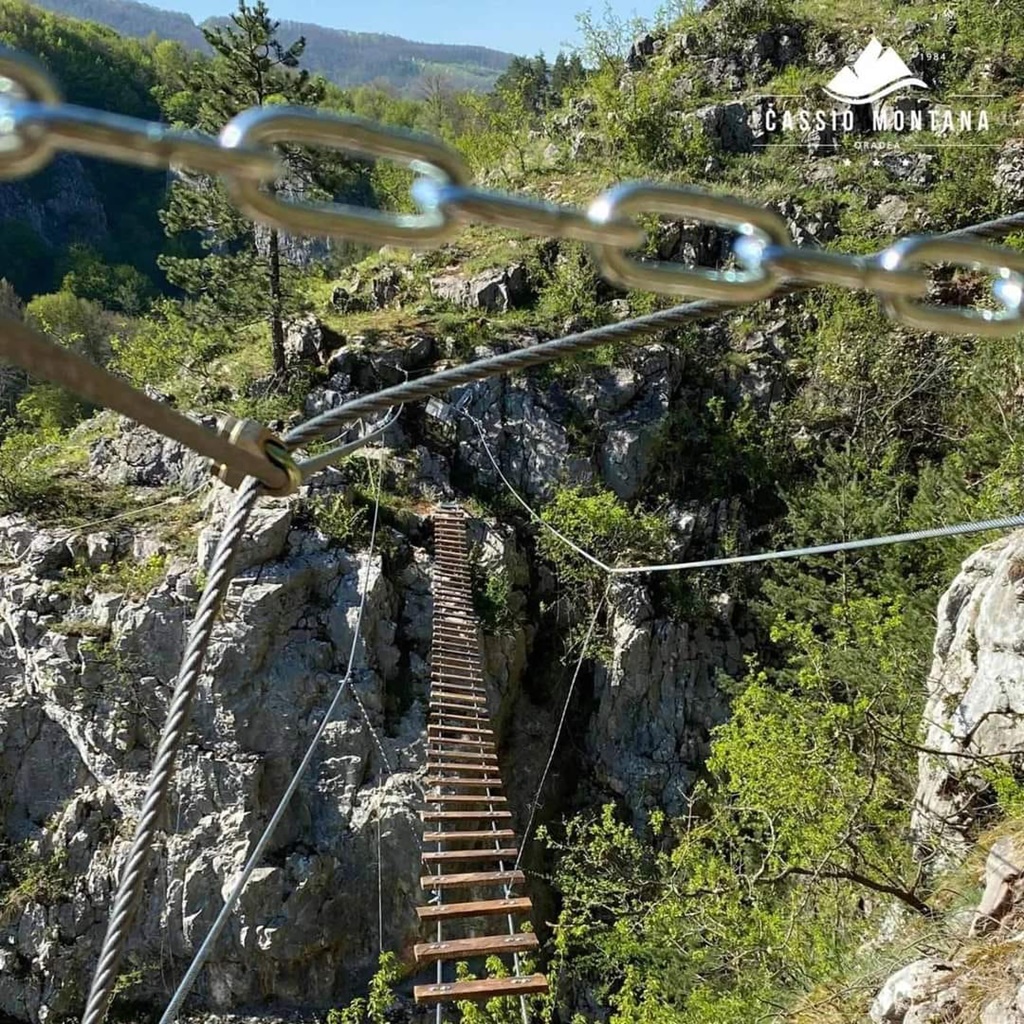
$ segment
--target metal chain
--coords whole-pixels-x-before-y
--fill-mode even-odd
[[[452,238],[465,223],[483,222],[535,235],[575,239],[592,245],[600,272],[617,285],[671,295],[743,304],[775,294],[787,282],[828,283],[874,291],[889,316],[913,327],[950,334],[1006,336],[1024,329],[1024,253],[986,244],[964,232],[903,239],[876,256],[862,257],[795,245],[784,217],[761,205],[687,186],[634,182],[617,185],[599,195],[586,210],[473,188],[466,163],[458,152],[430,136],[312,109],[280,106],[248,109],[228,122],[217,138],[62,103],[58,87],[43,67],[23,54],[0,49],[0,178],[21,177],[43,166],[61,149],[148,166],[181,166],[221,176],[234,203],[250,218],[292,232],[412,248],[433,248]],[[335,202],[290,201],[260,186],[271,184],[284,173],[272,145],[284,142],[325,146],[340,153],[394,161],[415,171],[412,195],[421,213],[391,214]],[[712,270],[629,256],[646,237],[633,220],[638,214],[660,214],[731,229],[740,236],[734,250],[742,269]],[[989,294],[996,308],[946,307],[924,301],[930,282],[925,266],[936,261],[991,270],[995,279]]]
[[[190,635],[135,835],[119,885],[82,1024],[101,1024],[110,1002],[123,951],[143,887],[145,867],[168,793],[176,752],[183,735],[214,621],[227,589],[231,559],[262,485],[283,494],[326,460],[322,455],[303,473],[288,452],[363,416],[464,384],[565,358],[599,345],[631,340],[729,312],[744,303],[800,292],[821,283],[868,289],[880,297],[887,314],[911,327],[951,334],[1008,336],[1024,328],[1024,254],[979,242],[1021,228],[1023,215],[940,236],[904,239],[872,258],[794,246],[785,220],[764,207],[687,187],[630,183],[606,191],[586,210],[472,188],[462,156],[434,138],[303,108],[274,107],[249,110],[230,121],[217,137],[173,130],[159,124],[66,104],[50,74],[29,56],[0,48],[0,179],[14,179],[40,170],[60,150],[105,157],[144,167],[184,167],[223,178],[231,199],[250,218],[289,231],[412,248],[436,247],[454,236],[465,223],[483,222],[535,235],[579,240],[592,245],[600,272],[617,285],[702,300],[436,373],[348,403],[308,421],[285,435],[283,448],[259,423],[231,421],[219,437],[11,320],[0,323],[0,354],[31,371],[148,425],[220,463],[222,480],[241,487],[223,533]],[[396,161],[418,174],[412,189],[420,213],[394,215],[338,203],[290,202],[261,187],[280,178],[285,171],[271,146],[280,142],[322,145],[346,154]],[[627,252],[644,244],[644,234],[630,218],[641,213],[658,213],[733,229],[740,237],[734,250],[743,269],[718,271],[632,258]],[[999,311],[922,303],[929,287],[926,263],[950,262],[993,271],[991,297]]]
[[[149,855],[167,803],[177,752],[188,725],[192,703],[215,622],[227,591],[234,555],[260,491],[259,480],[249,477],[239,490],[224,526],[189,635],[134,836],[119,882],[83,1018],[83,1024],[102,1024],[112,998],[122,957],[143,890]]]
[[[852,256],[816,248],[794,246],[785,219],[762,206],[684,186],[629,182],[605,191],[586,211],[471,187],[467,167],[458,153],[429,136],[306,108],[256,107],[237,116],[215,137],[64,103],[53,77],[31,57],[0,47],[0,178],[16,178],[39,170],[59,149],[106,157],[146,167],[183,167],[221,176],[238,208],[255,220],[290,231],[413,248],[435,247],[453,236],[464,223],[483,222],[536,235],[573,239],[592,244],[600,272],[619,285],[703,300],[422,378],[332,410],[295,429],[284,439],[291,450],[353,419],[396,403],[429,397],[446,388],[563,358],[597,345],[632,339],[727,312],[740,304],[798,292],[822,283],[873,290],[890,316],[917,329],[992,337],[1011,335],[1024,328],[1024,253],[980,242],[1024,227],[1024,214],[940,235],[905,238],[875,256]],[[332,454],[298,467],[265,427],[252,421],[230,421],[217,436],[103,371],[64,351],[22,324],[1,322],[0,353],[33,372],[132,417],[214,459],[221,479],[236,487],[248,475],[257,475],[271,493],[290,493]],[[291,202],[260,188],[285,173],[271,146],[282,141],[326,146],[346,154],[397,161],[417,172],[411,191],[421,213],[394,215],[338,203]],[[658,213],[732,229],[740,236],[733,249],[743,269],[717,271],[631,257],[627,251],[644,243],[644,234],[631,218],[640,213]],[[925,265],[946,261],[992,271],[990,298],[999,309],[945,307],[922,301],[930,285]]]

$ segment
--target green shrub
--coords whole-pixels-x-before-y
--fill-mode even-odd
[[[309,503],[313,524],[332,541],[349,548],[356,548],[368,543],[370,527],[369,510],[363,506],[355,506],[346,493],[333,493],[316,497]]]

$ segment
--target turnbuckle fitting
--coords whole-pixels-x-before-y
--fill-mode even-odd
[[[303,482],[303,475],[283,442],[264,425],[254,419],[240,419],[230,415],[223,415],[219,420],[217,432],[232,444],[264,459],[273,467],[285,475],[285,482],[272,487],[263,479],[266,494],[276,497],[286,496],[295,492]],[[212,467],[213,474],[224,483],[233,488],[239,487],[245,478],[245,474],[221,462]]]

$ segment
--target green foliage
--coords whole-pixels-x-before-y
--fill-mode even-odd
[[[564,242],[558,245],[554,260],[551,264],[538,263],[535,275],[539,282],[538,313],[558,330],[567,319],[579,320],[588,327],[604,320],[598,299],[600,279],[590,251],[580,243]]]
[[[230,348],[230,333],[225,327],[207,326],[191,315],[188,308],[170,300],[159,300],[145,317],[138,322],[134,330],[113,338],[113,356],[110,363],[111,368],[127,377],[137,387],[158,386],[174,381],[180,386],[186,379],[207,378],[212,360]]]
[[[117,592],[133,598],[143,597],[162,582],[167,572],[167,556],[156,553],[141,561],[127,558],[95,568],[79,562],[64,570],[58,586],[61,592],[77,600],[82,600],[88,592]]]
[[[389,1018],[388,1013],[395,1001],[394,987],[401,977],[401,965],[396,955],[389,951],[382,951],[379,957],[378,968],[370,982],[368,998],[356,998],[347,1007],[340,1009],[331,1009],[327,1015],[327,1024],[387,1024]]]
[[[50,906],[65,897],[69,882],[66,866],[66,850],[56,850],[49,858],[40,858],[29,841],[11,849],[0,849],[5,856],[1,858],[6,868],[4,883],[0,891],[0,926],[5,926],[15,921],[29,904],[36,903]]]
[[[522,1019],[521,996],[503,996],[491,999],[482,1003],[466,1000],[456,1001],[462,1024],[521,1024]],[[508,978],[511,972],[500,956],[486,957],[486,978]],[[549,1001],[545,997],[527,996],[525,1000],[528,1019],[537,1019]],[[456,980],[461,981],[477,980],[477,975],[469,970],[468,964],[459,961],[456,966]],[[519,954],[519,973],[528,974],[534,971],[534,963],[528,956]]]
[[[473,602],[475,610],[486,634],[494,636],[500,635],[513,636],[522,625],[523,613],[519,606],[520,600],[513,587],[509,572],[504,566],[494,570],[487,570],[475,561],[470,564]]]
[[[663,553],[667,537],[667,527],[656,515],[639,513],[631,509],[609,490],[588,494],[579,488],[562,488],[542,510],[543,521],[570,537],[580,546],[607,564],[627,563],[634,559],[657,558]],[[590,569],[581,568],[581,558],[546,531],[541,531],[538,542],[541,553],[554,564],[560,576],[568,583],[579,582],[589,578]]]
[[[82,299],[94,301],[104,308],[136,314],[142,311],[154,293],[152,282],[133,265],[122,263],[111,267],[99,253],[87,246],[77,244],[70,247],[65,261],[67,268],[61,284],[61,292],[71,293]]]
[[[206,256],[164,254],[159,261],[169,280],[196,300],[196,312],[211,325],[224,325],[242,318],[267,320],[271,328],[271,342],[275,372],[284,373],[284,319],[305,309],[304,295],[294,270],[281,260],[278,228],[270,228],[261,242],[253,224],[241,215],[227,197],[223,185],[205,178],[177,180],[171,188],[168,208],[160,215],[169,236],[200,237]],[[286,46],[277,39],[278,22],[272,20],[263,0],[251,5],[242,0],[227,26],[202,30],[215,55],[212,61],[192,69],[193,77],[183,84],[194,93],[194,127],[217,132],[226,121],[245,109],[271,104],[318,105],[326,95],[326,84],[298,67],[306,42],[301,38]],[[323,195],[320,162],[291,148],[283,154],[291,180],[313,198]]]
[[[342,546],[354,549],[368,542],[370,526],[369,510],[364,506],[356,506],[347,492],[324,494],[313,499],[309,505],[313,524],[330,539]]]

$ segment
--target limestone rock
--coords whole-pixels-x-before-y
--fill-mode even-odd
[[[935,1003],[937,994],[951,986],[954,972],[950,964],[931,958],[924,958],[905,966],[887,979],[873,1001],[868,1014],[875,1024],[905,1024],[913,1008]],[[924,1023],[918,1014],[918,1024]]]
[[[1018,139],[1007,141],[1001,148],[993,179],[995,186],[1009,202],[1018,203],[1024,201],[1024,142]]]
[[[927,727],[922,746],[943,753],[919,755],[919,779],[911,825],[921,854],[937,853],[941,860],[954,859],[965,844],[974,808],[984,800],[989,784],[975,768],[977,756],[992,757],[1020,769],[1020,756],[1006,752],[1024,750],[1024,604],[1021,586],[1024,575],[1024,532],[1016,531],[980,549],[963,563],[961,570],[940,601],[932,665],[927,683],[928,695],[923,716]]]
[[[1020,895],[1020,882],[1024,874],[1024,843],[1012,836],[1004,836],[994,843],[987,857],[985,869],[985,888],[971,927],[971,935],[977,936],[992,930],[1014,905]]]
[[[285,360],[287,367],[311,363],[320,364],[326,362],[329,353],[335,350],[344,340],[320,321],[314,315],[307,315],[285,325]]]
[[[710,105],[697,110],[693,116],[700,125],[707,137],[724,151],[730,153],[747,153],[753,151],[754,135],[749,122],[749,109],[741,102],[731,102]]]
[[[190,490],[209,478],[209,463],[190,449],[124,417],[118,417],[115,437],[101,437],[90,447],[90,471],[107,483],[151,487],[177,485]],[[207,417],[200,420],[206,426],[215,427],[215,417]]]
[[[525,268],[521,263],[502,268],[493,268],[470,277],[458,273],[443,275],[429,279],[431,294],[435,297],[469,309],[482,309],[489,312],[502,312],[521,305],[529,295],[529,286]]]

